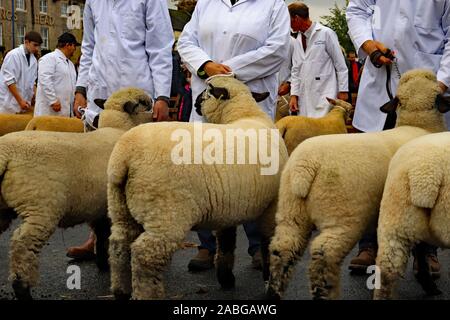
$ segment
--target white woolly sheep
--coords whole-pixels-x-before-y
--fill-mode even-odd
[[[311,262],[309,270],[311,292],[314,299],[339,298],[340,266],[344,258],[358,241],[367,227],[376,221],[390,159],[401,145],[417,137],[430,133],[445,131],[444,117],[435,107],[439,90],[435,75],[429,70],[414,70],[404,74],[401,78],[397,94],[399,106],[396,128],[382,132],[372,133],[321,136],[308,139],[299,145],[292,154],[282,174],[277,213],[275,234],[270,245],[270,270],[271,277],[267,293],[269,297],[279,298],[285,290],[295,262],[303,253],[309,240],[311,231],[314,226],[320,231],[311,243]]]
[[[217,230],[217,251],[215,261],[218,280],[222,287],[226,289],[234,287],[235,279],[232,272],[236,239],[236,226],[248,221],[258,220],[263,235],[262,246],[263,260],[267,261],[268,240],[273,232],[275,203],[279,185],[280,171],[288,157],[284,143],[272,121],[259,107],[244,84],[234,78],[221,76],[212,78],[209,83],[209,97],[199,96],[196,103],[210,123],[204,124],[182,123],[160,123],[133,128],[120,139],[113,150],[108,167],[108,213],[112,222],[110,241],[111,290],[117,298],[147,299],[164,297],[163,270],[170,260],[172,255],[181,245],[188,231],[193,227]],[[272,167],[275,171],[264,174],[265,164],[262,159],[267,147],[271,147]],[[259,153],[259,161],[252,161],[251,147]],[[236,163],[234,155],[245,157],[245,165]],[[234,145],[235,137],[247,142],[240,146],[246,150],[239,150],[239,144]],[[219,154],[225,155],[232,154],[231,161],[220,159]],[[266,264],[263,274],[268,278],[268,269]],[[199,147],[202,151],[198,158],[196,154]],[[178,156],[187,161],[180,162]],[[211,145],[218,147],[211,151]],[[196,164],[189,164],[193,158]],[[236,136],[229,136],[230,132]]]
[[[76,118],[63,117],[57,116],[37,116],[30,120],[24,130],[46,131],[69,132],[84,132],[84,127],[83,123],[80,119]]]
[[[381,271],[381,289],[375,291],[374,298],[379,299],[392,298],[395,285],[397,281],[404,273],[410,250],[413,245],[420,242],[424,242],[443,247],[450,248],[450,133],[446,132],[426,136],[418,138],[401,147],[391,161],[380,207],[380,213],[378,225],[378,239],[379,245],[377,263]],[[436,294],[440,293],[429,272],[424,252],[420,252],[420,245],[417,251],[419,266],[418,280],[428,294]]]
[[[0,114],[0,136],[2,136],[12,132],[23,131],[29,122],[33,117],[33,113],[31,112],[32,113],[14,114]]]
[[[287,116],[276,122],[276,126],[280,131],[286,145],[289,155],[290,155],[297,146],[306,139],[316,136],[330,134],[347,133],[346,121],[350,113],[353,109],[353,106],[347,102],[340,100],[327,99],[333,107],[328,114],[320,118],[309,118],[302,116]]]
[[[95,232],[97,237],[96,250],[99,268],[107,268],[107,240],[110,228],[107,216],[106,170],[109,157],[115,143],[125,131],[140,123],[151,121],[152,117],[149,112],[139,112],[151,107],[151,100],[142,90],[130,88],[115,92],[105,104],[106,110],[101,113],[99,130],[88,133],[75,133],[32,131],[11,133],[0,138],[0,234],[7,229],[13,219],[18,216],[22,217],[22,222],[12,235],[10,255],[10,276],[17,299],[31,299],[30,287],[37,285],[38,276],[39,254],[43,246],[58,226],[64,228],[83,223],[89,223]]]

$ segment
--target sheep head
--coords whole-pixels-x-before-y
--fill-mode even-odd
[[[442,113],[450,111],[450,103],[441,95],[436,76],[431,70],[419,69],[408,71],[401,77],[395,99],[381,107],[381,111],[386,113],[395,112],[398,106],[400,111],[409,111],[414,112],[431,110],[435,109]]]
[[[354,111],[354,107],[349,103],[345,101],[338,99],[334,99],[326,97],[327,101],[331,104],[333,109],[335,108],[343,110],[345,114],[346,121],[350,121]]]
[[[106,101],[97,99],[96,98],[95,103],[105,110],[100,115],[99,124],[99,128],[108,127],[120,128],[126,130],[143,123],[152,122],[153,118],[152,112],[153,102],[146,92],[138,88],[124,88],[113,93]]]
[[[245,84],[231,76],[214,76],[206,81],[207,87],[196,99],[195,106],[197,114],[204,115],[207,121],[211,123],[229,123],[237,119],[254,116],[261,116],[265,114],[256,103],[267,98],[270,93],[251,93],[249,89]]]

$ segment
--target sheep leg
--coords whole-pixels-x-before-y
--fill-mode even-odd
[[[17,214],[15,213],[13,209],[0,209],[0,235],[9,228],[10,225],[12,221],[16,218],[17,218]]]
[[[96,263],[98,268],[102,271],[106,271],[109,269],[108,258],[108,239],[110,235],[111,231],[110,220],[105,216],[99,220],[94,223],[92,227],[95,233],[96,237]]]
[[[311,247],[311,261],[309,271],[311,293],[314,299],[338,299],[340,291],[340,268],[343,260],[348,254],[360,238],[362,231],[348,228],[343,228],[340,226],[323,230],[312,242]],[[345,222],[341,223],[345,226]]]
[[[236,227],[229,228],[218,231],[216,236],[217,242],[217,251],[215,259],[216,269],[216,273],[218,281],[221,285],[222,289],[227,290],[234,288],[235,284],[235,278],[232,271],[234,264],[234,251],[236,247]]]
[[[131,245],[142,232],[141,226],[127,213],[126,215],[114,215],[111,230],[111,235],[109,239],[109,260],[111,271],[111,289],[116,299],[122,300],[126,300],[131,297],[132,289],[131,255]]]
[[[167,230],[147,230],[138,237],[131,246],[132,276],[133,299],[143,300],[150,299],[163,299],[165,295],[163,280],[163,272],[170,261],[172,255],[181,245],[186,235],[186,232],[179,230],[172,224],[170,224],[171,229]],[[185,229],[190,230],[190,227]]]
[[[31,287],[36,285],[39,277],[38,271],[39,269],[39,255],[42,248],[56,229],[58,218],[48,212],[44,214],[35,214],[35,212],[29,212],[25,213],[21,213],[23,220],[20,226],[15,230],[11,240],[10,263],[10,278],[17,299],[22,300],[28,300],[32,299],[30,291]]]
[[[280,221],[275,230],[275,233],[269,247],[270,257],[270,275],[266,295],[270,299],[280,299],[285,291],[297,260],[302,256],[307,246],[311,231],[312,225],[308,219],[298,219],[292,220],[286,220]]]

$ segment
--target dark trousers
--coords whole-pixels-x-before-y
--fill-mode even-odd
[[[249,255],[253,256],[260,248],[261,241],[261,237],[258,230],[257,226],[255,222],[248,222],[250,223],[243,224],[243,226],[247,236],[249,245],[248,250]],[[199,248],[207,249],[212,253],[216,253],[216,239],[210,230],[203,229],[198,231],[197,232],[198,236],[201,244],[200,244]]]

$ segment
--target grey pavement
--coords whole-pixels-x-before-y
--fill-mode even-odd
[[[58,229],[43,250],[40,259],[40,281],[38,286],[31,291],[34,299],[69,300],[81,299],[86,300],[108,300],[113,299],[109,289],[110,283],[108,272],[99,272],[94,262],[75,262],[65,256],[67,247],[83,243],[87,238],[89,231],[85,225],[65,230]],[[188,300],[254,300],[263,298],[264,286],[261,273],[251,268],[251,258],[247,253],[247,242],[243,229],[239,226],[234,273],[236,280],[236,288],[231,291],[223,291],[217,282],[213,270],[195,274],[187,272],[187,264],[197,251],[196,247],[187,247],[176,252],[165,275],[167,299]],[[399,282],[398,299],[417,300],[450,300],[450,250],[439,250],[439,256],[442,267],[442,278],[436,282],[443,294],[436,297],[427,297],[412,275],[412,256],[409,262],[406,278]],[[357,252],[356,247],[343,263],[342,269],[341,298],[347,300],[370,300],[372,293],[366,286],[367,276],[351,276],[347,269],[349,261]],[[297,265],[294,276],[291,280],[285,298],[289,300],[309,300],[307,269],[310,258],[308,252]],[[10,238],[13,230],[17,225],[17,221],[9,230],[0,236],[0,299],[13,299],[14,297],[8,278],[8,251]],[[68,290],[66,283],[71,274],[67,274],[67,268],[71,265],[78,265],[81,270],[81,289]],[[199,243],[195,233],[191,232],[186,239],[186,243]]]

